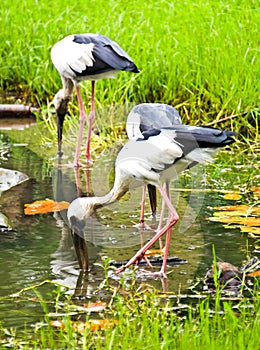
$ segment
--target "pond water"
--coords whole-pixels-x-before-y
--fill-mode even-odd
[[[31,291],[31,302],[27,296],[24,302],[15,303],[13,298],[2,298],[47,280],[55,281],[70,287],[71,293],[75,292],[80,274],[71,236],[66,220],[66,211],[30,216],[24,215],[24,204],[43,199],[65,200],[70,202],[78,196],[73,167],[67,165],[73,160],[65,157],[59,165],[54,156],[53,146],[46,145],[46,150],[39,149],[40,157],[37,148],[38,138],[37,129],[42,126],[32,125],[28,133],[21,130],[9,132],[5,130],[0,131],[1,167],[20,171],[28,175],[30,179],[2,193],[0,199],[1,211],[8,219],[11,230],[0,233],[0,320],[4,327],[24,327],[25,323],[29,325],[42,319],[42,308],[34,299],[36,295]],[[257,255],[255,244],[256,240],[249,238],[247,234],[241,234],[238,229],[225,229],[222,224],[208,221],[204,219],[212,214],[210,207],[230,204],[217,189],[232,189],[234,184],[247,180],[248,169],[240,161],[228,160],[231,154],[227,154],[221,162],[225,165],[220,169],[216,165],[205,168],[197,167],[190,173],[185,174],[171,186],[171,195],[181,219],[172,232],[170,256],[176,256],[183,262],[168,267],[168,271],[173,271],[168,275],[167,286],[163,285],[161,280],[147,277],[142,279],[159,290],[166,289],[171,293],[185,292],[196,280],[204,275],[212,263],[212,247],[214,243],[217,259],[221,261],[226,261],[239,267],[250,257]],[[138,222],[142,189],[136,189],[112,206],[100,209],[89,221],[87,238],[90,258],[90,272],[85,278],[84,296],[91,299],[104,277],[103,270],[94,263],[102,263],[102,257],[107,256],[116,261],[128,260],[140,246],[140,234],[133,224]],[[80,169],[81,196],[90,191],[92,195],[101,195],[106,193],[113,183],[113,164],[119,148],[105,150],[96,160],[89,174]],[[142,240],[147,241],[154,234],[154,230],[146,230]],[[39,289],[44,294],[51,291],[54,286],[47,284]],[[152,227],[153,223],[147,205],[146,223]],[[86,176],[90,176],[90,185],[87,184]],[[196,191],[188,191],[192,187]]]

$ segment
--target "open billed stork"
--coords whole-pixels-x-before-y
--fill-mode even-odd
[[[86,148],[86,158],[88,162],[92,162],[90,152],[90,144],[92,128],[95,116],[94,98],[95,96],[95,81],[104,78],[113,78],[121,71],[126,71],[138,73],[139,70],[130,57],[118,44],[104,35],[87,33],[88,34],[76,34],[70,35],[55,44],[51,51],[51,58],[54,65],[58,71],[61,77],[63,88],[54,96],[54,101],[57,117],[58,141],[58,155],[62,156],[62,135],[64,119],[68,111],[68,104],[73,96],[74,86],[76,90],[80,113],[80,124],[77,144],[74,162],[74,166],[79,166],[80,149],[83,131],[86,120],[86,114],[80,91],[78,84],[84,80],[91,80],[92,84],[91,110],[89,115],[88,134]]]
[[[139,138],[143,132],[153,129],[159,129],[162,127],[170,127],[182,124],[180,116],[177,110],[173,107],[167,104],[155,103],[143,103],[137,105],[133,107],[128,116],[126,124],[126,129],[128,137],[131,140]],[[149,195],[152,214],[154,217],[156,214],[156,188],[154,185],[148,184],[147,187]],[[145,198],[146,186],[144,186],[142,193],[141,212],[139,225],[136,225],[140,228],[146,227],[144,220],[144,214]]]
[[[166,190],[161,184],[162,181],[168,181],[176,176],[190,164],[199,163],[203,163],[211,161],[218,148],[228,145],[234,142],[235,133],[231,131],[224,131],[212,128],[181,125],[176,125],[173,127],[154,129],[143,132],[138,139],[128,141],[118,154],[115,164],[115,178],[113,187],[108,194],[102,197],[83,197],[75,199],[70,205],[67,213],[68,219],[72,232],[82,235],[84,232],[85,220],[98,208],[114,202],[120,198],[131,188],[149,184],[156,186],[161,194],[165,203],[168,208],[168,219],[165,225],[159,229],[152,239],[147,243],[130,259],[126,265],[116,270],[117,274],[133,264],[137,264],[145,256],[145,252],[166,232],[165,250],[161,270],[153,274],[166,277],[166,267],[172,227],[178,220],[178,215],[173,206],[169,198]]]

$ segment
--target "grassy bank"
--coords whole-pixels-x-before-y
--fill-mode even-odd
[[[97,107],[129,101],[138,102],[157,102],[168,103],[177,107],[185,120],[192,123],[206,123],[224,116],[236,114],[240,115],[227,123],[245,132],[256,125],[259,100],[259,60],[257,48],[258,36],[257,23],[258,19],[257,0],[229,1],[195,1],[169,2],[164,0],[143,2],[137,0],[126,3],[122,1],[87,1],[80,0],[75,3],[59,0],[51,4],[47,2],[30,0],[3,0],[0,12],[1,19],[0,44],[1,53],[0,62],[0,94],[10,92],[20,96],[22,100],[43,106],[51,100],[60,86],[60,79],[50,60],[50,49],[55,42],[70,33],[89,32],[103,33],[118,42],[131,56],[141,70],[141,74],[135,75],[123,73],[115,80],[100,81],[97,86]],[[86,84],[84,100],[89,101],[90,93],[90,84]]]
[[[82,305],[83,301],[64,296],[64,288],[56,287],[53,296],[42,297],[37,289],[35,301],[41,303],[45,315],[39,324],[27,325],[24,331],[17,332],[0,326],[1,346],[17,349],[118,349],[166,349],[191,349],[195,350],[208,349],[241,349],[254,350],[259,348],[259,333],[260,329],[259,310],[259,297],[257,297],[257,289],[248,294],[249,298],[227,296],[223,297],[219,292],[215,295],[195,294],[189,296],[165,294],[160,294],[147,285],[136,288],[135,284],[127,283],[128,288],[119,289],[115,288],[108,304],[98,304],[104,306],[103,310],[88,312],[87,307],[77,306],[78,304]],[[15,303],[26,302],[25,295],[15,296]]]

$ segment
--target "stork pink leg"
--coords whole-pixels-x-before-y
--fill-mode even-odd
[[[146,190],[147,186],[145,184],[142,189],[142,194],[141,209],[139,224],[133,225],[139,229],[144,230],[152,229],[145,223],[144,219],[145,205],[146,194]]]
[[[157,230],[159,231],[162,227],[164,217],[165,207],[165,202],[164,199],[162,202],[162,206],[161,211],[159,224]],[[165,185],[165,190],[168,198],[170,199],[170,190],[169,181],[166,181],[164,187]],[[163,250],[164,248],[162,246],[162,240],[160,237],[159,241],[160,249]]]
[[[87,138],[86,149],[86,158],[88,163],[93,163],[93,161],[90,154],[90,146],[92,130],[93,125],[95,117],[95,106],[94,102],[95,92],[95,81],[91,81],[92,85],[92,89],[91,106],[91,110],[89,116],[88,134]]]
[[[171,202],[167,195],[167,192],[161,186],[157,186],[169,210],[169,215],[168,220],[165,226],[144,246],[130,259],[128,263],[115,271],[117,273],[122,272],[126,268],[134,264],[136,264],[143,259],[145,253],[161,236],[167,232],[166,241],[165,252],[162,266],[160,272],[150,273],[156,275],[163,277],[166,277],[166,266],[170,241],[171,230],[173,225],[178,221],[179,217]]]
[[[165,202],[166,201],[162,200],[162,205],[161,209],[160,218],[158,226],[157,231],[161,230],[161,229],[163,226],[164,213],[165,209]],[[163,248],[162,239],[160,236],[159,241],[159,242],[160,250],[164,249]]]
[[[171,235],[172,231],[172,226],[167,230],[166,234],[166,238],[164,251],[163,262],[161,268],[162,269],[158,272],[155,272],[152,274],[164,277],[168,277],[166,275],[166,271],[168,255],[170,244]]]
[[[78,101],[80,110],[80,125],[79,130],[77,143],[75,156],[74,161],[74,166],[77,167],[81,166],[80,161],[79,163],[81,144],[82,142],[83,132],[86,120],[86,114],[79,87],[77,86],[76,85],[76,89],[77,97]]]

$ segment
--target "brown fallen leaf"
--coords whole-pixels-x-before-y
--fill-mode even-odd
[[[48,200],[42,200],[36,201],[30,204],[26,204],[24,205],[25,207],[24,211],[25,215],[29,215],[42,214],[52,212],[60,211],[68,208],[69,204],[69,202],[64,201],[60,202],[56,202],[52,200],[46,199]]]

